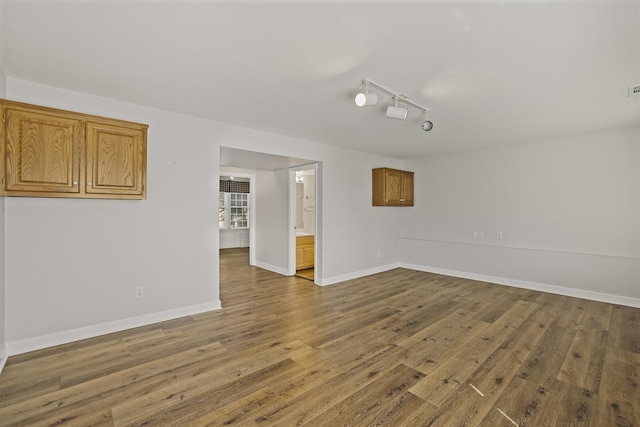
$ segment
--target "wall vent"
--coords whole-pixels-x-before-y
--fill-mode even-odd
[[[636,85],[638,86],[632,86],[628,88],[628,96],[631,97],[636,97],[640,96],[640,85]]]

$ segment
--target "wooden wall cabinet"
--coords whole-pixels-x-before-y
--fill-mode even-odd
[[[314,267],[314,236],[296,236],[296,270],[306,269]]]
[[[414,173],[412,172],[388,168],[376,168],[372,170],[372,206],[414,206]]]
[[[3,123],[0,143],[2,187],[1,195],[12,196],[128,199],[146,199],[146,145],[147,125],[43,107],[10,101],[0,100]]]

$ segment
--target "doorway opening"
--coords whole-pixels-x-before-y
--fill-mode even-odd
[[[316,212],[316,201],[315,168],[311,167],[312,168],[295,171],[294,200],[294,212],[296,243],[296,276],[315,281],[315,246]]]
[[[248,253],[249,265],[255,265],[255,255],[254,251],[255,233],[254,225],[255,221],[255,212],[253,208],[255,197],[255,175],[238,169],[221,167],[220,171],[218,212],[219,224],[219,249],[229,252]]]
[[[319,260],[317,248],[318,244],[317,232],[318,228],[318,205],[317,201],[318,185],[318,163],[296,167],[290,169],[290,207],[291,253],[292,257],[291,264],[295,268],[290,272],[299,277],[316,282]]]
[[[313,160],[289,157],[227,147],[220,147],[220,175],[246,176],[250,180],[249,223],[249,264],[264,269],[283,275],[292,276],[296,275],[296,234],[294,228],[296,224],[293,199],[295,192],[295,170],[307,170],[312,169],[315,173],[315,186],[319,195],[321,184],[321,164]],[[321,278],[321,253],[317,248],[321,247],[321,199],[315,206],[315,219],[310,223],[313,228],[314,238],[313,251],[314,283]]]

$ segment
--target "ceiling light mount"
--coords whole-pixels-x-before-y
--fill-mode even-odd
[[[376,94],[369,92],[369,85],[391,96],[395,104],[388,106],[386,113],[387,117],[405,121],[408,113],[408,109],[403,107],[399,107],[397,103],[401,102],[418,109],[425,115],[425,119],[421,126],[424,131],[430,131],[433,127],[433,123],[427,119],[429,109],[417,103],[410,99],[405,95],[395,92],[371,80],[365,78],[361,80],[365,87],[364,91],[357,94],[355,98],[355,102],[357,106],[364,106],[375,105],[378,99]]]

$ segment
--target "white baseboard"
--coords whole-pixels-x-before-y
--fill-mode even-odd
[[[89,338],[133,328],[174,319],[210,311],[221,309],[221,302],[219,299],[211,302],[134,317],[75,329],[20,340],[12,341],[6,343],[6,354],[10,356]]]
[[[260,268],[274,272],[283,275],[288,276],[290,275],[287,269],[282,268],[272,265],[260,262],[256,262],[255,266]]]
[[[325,278],[316,281],[316,284],[320,286],[325,286],[345,281],[359,278],[387,271],[400,267],[401,266],[400,262],[386,265],[358,271],[342,275]]]
[[[6,345],[2,345],[2,347],[0,347],[0,375],[7,361],[8,357],[8,355],[6,349]]]
[[[473,273],[459,271],[414,264],[400,263],[401,267],[415,270],[480,281],[521,288],[579,298],[633,307],[640,308],[640,299],[591,291],[526,281]]]

